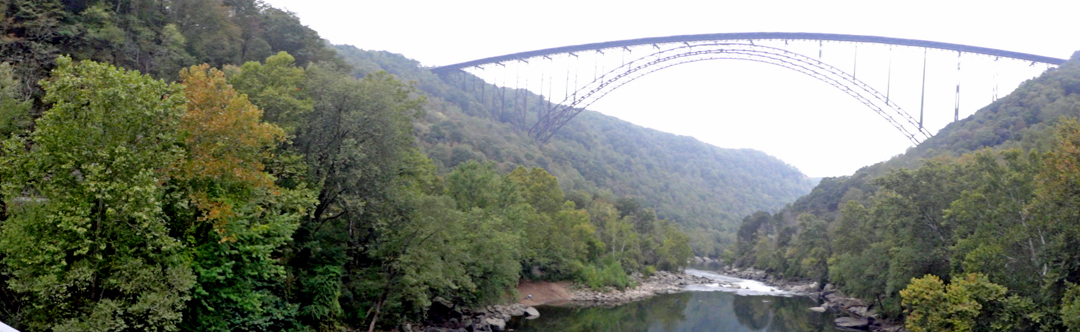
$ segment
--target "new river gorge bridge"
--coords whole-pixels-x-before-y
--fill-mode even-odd
[[[956,77],[953,121],[960,119],[961,63],[980,59],[991,62],[994,66],[1035,67],[1044,65],[1047,69],[1064,63],[1066,59],[944,42],[848,34],[802,33],[802,32],[717,33],[717,34],[678,35],[573,45],[496,56],[428,69],[448,82],[454,82],[478,95],[482,103],[499,113],[502,119],[528,132],[532,138],[543,144],[575,116],[595,102],[615,90],[653,72],[684,64],[715,60],[743,60],[782,67],[811,77],[839,89],[879,115],[914,144],[933,136],[923,124],[926,98],[927,55],[931,52],[955,53]],[[893,54],[906,49],[905,57],[919,57],[921,52],[922,71],[918,118],[902,108],[892,94],[894,77]],[[867,53],[888,58],[884,73],[875,86],[859,78],[859,46]],[[832,45],[846,45],[841,52],[851,53],[842,64],[822,59],[827,49],[830,52],[838,48]],[[865,51],[868,48],[887,48],[887,53]],[[992,99],[997,100],[997,82],[994,82]]]

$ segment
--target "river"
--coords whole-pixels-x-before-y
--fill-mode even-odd
[[[777,290],[759,282],[719,275],[708,271],[688,269],[686,273],[711,278],[718,281],[734,282],[738,287],[721,287],[717,284],[687,286],[688,292],[655,296],[648,299],[614,307],[577,307],[543,306],[537,307],[541,315],[537,320],[514,320],[508,327],[520,331],[548,331],[615,332],[646,331],[653,332],[708,331],[746,332],[753,331],[840,331],[831,324],[835,316],[829,313],[817,313],[807,309],[819,305],[812,299]]]

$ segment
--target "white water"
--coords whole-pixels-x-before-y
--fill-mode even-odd
[[[714,272],[691,269],[686,269],[685,273],[691,275],[709,278],[718,282],[716,283],[701,285],[689,285],[685,287],[691,291],[713,291],[728,292],[743,296],[760,296],[764,295],[790,297],[796,296],[798,294],[770,286],[758,281],[739,278],[718,274]]]

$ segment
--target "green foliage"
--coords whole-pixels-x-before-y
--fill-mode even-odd
[[[227,85],[223,72],[202,65],[185,69],[180,74],[186,89],[187,109],[181,121],[186,157],[175,167],[173,189],[178,197],[171,219],[176,226],[182,226],[189,243],[192,269],[199,278],[185,312],[183,329],[204,331],[279,330],[291,325],[297,307],[282,300],[285,271],[277,253],[289,242],[300,221],[314,201],[313,192],[305,189],[282,189],[273,184],[274,178],[265,172],[262,161],[271,158],[269,151],[284,137],[281,128],[261,121],[261,111]]]
[[[429,73],[415,62],[387,53],[341,50],[361,60],[355,73],[294,15],[254,0],[102,1],[1,1],[0,76],[0,134],[8,137],[0,165],[5,213],[0,228],[1,281],[0,318],[26,330],[331,330],[391,327],[404,320],[420,321],[435,295],[471,306],[506,300],[520,278],[577,279],[594,286],[628,287],[628,273],[683,269],[694,253],[716,256],[732,238],[734,216],[759,209],[772,209],[804,192],[811,182],[791,167],[756,151],[722,149],[634,126],[587,112],[547,145],[537,146],[517,127],[521,122],[483,93]],[[186,89],[136,74],[136,70],[162,80],[182,79]],[[74,61],[59,54],[111,64]]]
[[[583,284],[595,289],[602,289],[609,286],[619,289],[623,289],[633,286],[633,283],[618,261],[610,257],[596,264],[585,265],[582,269],[580,280]]]
[[[580,191],[594,193],[607,189],[617,196],[635,198],[644,206],[653,208],[659,217],[676,223],[687,229],[695,255],[716,257],[726,245],[733,242],[738,218],[758,210],[774,210],[806,193],[814,183],[794,168],[760,152],[746,149],[720,149],[690,138],[676,136],[632,125],[618,119],[587,111],[579,115],[544,145],[538,145],[519,127],[520,119],[513,110],[523,108],[522,98],[540,98],[526,91],[482,84],[477,77],[452,75],[440,77],[424,69],[415,61],[398,54],[380,51],[364,51],[351,46],[339,46],[335,49],[348,62],[357,68],[356,76],[362,76],[384,70],[405,79],[415,81],[418,88],[429,96],[428,116],[417,125],[422,150],[445,172],[469,160],[492,161],[501,172],[508,172],[520,166],[543,168],[557,178],[564,192]],[[538,112],[538,105],[529,104],[529,115]]]
[[[209,63],[215,67],[262,59],[282,50],[292,54],[301,66],[320,61],[333,62],[339,61],[316,32],[302,25],[294,14],[273,8],[258,0],[178,0],[165,3],[143,0],[117,2],[100,0],[72,1],[50,0],[13,0],[0,2],[0,29],[6,33],[0,44],[0,59],[14,64],[16,77],[27,84],[21,91],[40,99],[43,90],[35,84],[46,77],[60,54],[67,54],[78,60],[85,59],[110,63],[119,67],[135,70],[165,79],[175,79],[180,69],[199,63]],[[35,118],[45,109],[35,109]]]
[[[832,254],[827,222],[811,214],[803,214],[798,217],[801,232],[793,244],[794,252],[788,254],[788,260],[797,262],[797,272],[788,274],[795,275],[801,275],[820,282],[826,281],[829,272],[827,261]]]
[[[690,247],[688,236],[676,225],[665,220],[660,220],[657,228],[654,232],[658,246],[652,264],[663,270],[672,271],[677,271],[687,266],[688,262],[693,258],[693,253]]]
[[[6,62],[0,63],[0,137],[7,137],[13,133],[19,133],[30,128],[31,123],[31,112],[32,101],[23,91],[21,83],[15,75],[13,66]]]
[[[1014,331],[1023,329],[1033,305],[1032,301],[1014,296],[1006,298],[1007,288],[990,282],[984,274],[969,274],[964,277],[955,279],[947,286],[937,277],[933,275],[913,279],[908,287],[900,292],[908,315],[905,326],[911,332],[938,331]]]
[[[469,161],[457,167],[447,176],[446,187],[448,193],[458,204],[458,209],[467,213],[469,233],[473,235],[468,242],[476,244],[468,249],[476,257],[467,264],[471,280],[482,290],[482,281],[503,280],[502,289],[516,281],[521,271],[526,278],[551,279],[575,279],[592,288],[614,287],[623,288],[630,286],[629,271],[655,272],[657,267],[667,270],[676,270],[684,267],[692,256],[687,237],[675,224],[659,219],[649,210],[643,209],[632,199],[614,199],[610,196],[575,192],[567,201],[553,176],[539,168],[528,169],[521,167],[505,175],[499,175],[494,164]],[[458,294],[447,294],[451,297],[471,298]],[[611,201],[616,201],[621,210],[616,208]],[[495,298],[491,292],[486,298]]]
[[[26,296],[29,311],[23,324],[34,330],[78,331],[87,330],[133,330],[162,331],[175,330],[194,280],[180,241],[171,237],[163,210],[165,170],[182,157],[177,129],[183,110],[182,88],[109,65],[86,61],[78,63],[61,56],[50,80],[42,82],[50,108],[39,120],[29,139],[35,143],[27,150],[24,140],[14,138],[6,140],[2,171],[4,198],[10,217],[3,225],[0,242],[10,279],[7,287]]]
[[[1063,325],[1067,328],[1067,331],[1071,332],[1080,331],[1080,287],[1075,284],[1069,284],[1066,292],[1063,298],[1060,313],[1063,321]]]
[[[269,122],[279,124],[286,132],[293,133],[313,107],[310,99],[305,98],[303,89],[304,77],[304,70],[295,66],[295,58],[283,51],[265,59],[266,65],[256,61],[246,62],[239,70],[238,74],[230,78],[229,82],[238,90],[248,92],[248,97],[251,102],[261,107],[264,111],[263,117]]]
[[[734,264],[757,266],[788,277],[812,277],[805,273],[819,260],[810,258],[831,247],[832,252],[827,261],[828,280],[845,292],[875,304],[886,317],[903,317],[902,302],[919,301],[935,314],[909,317],[909,323],[931,330],[1064,330],[1072,318],[1070,290],[1080,274],[1080,212],[1080,147],[1080,123],[1060,116],[1080,112],[1080,64],[1074,60],[1050,70],[967,119],[950,124],[937,135],[893,160],[863,168],[850,177],[824,179],[812,192],[771,218],[763,213],[747,216],[739,230],[736,244],[730,248]],[[1003,295],[967,295],[989,299],[980,310],[939,301],[950,296],[943,282],[924,279],[913,285],[911,280],[928,274],[952,281],[956,287],[995,283]],[[790,216],[812,213],[825,224],[817,227]],[[825,241],[811,241],[814,245],[799,245],[819,237],[821,228],[830,230]],[[902,299],[901,289],[917,298]],[[975,282],[963,278],[972,274],[979,276]],[[975,288],[957,290],[958,294],[984,288]]]
[[[442,212],[427,210],[431,214],[417,214],[416,203],[439,210],[449,208],[439,199],[430,197],[434,174],[429,162],[414,148],[411,120],[418,115],[423,98],[414,98],[410,87],[387,74],[375,74],[358,81],[339,72],[331,66],[316,64],[305,69],[307,95],[313,107],[302,127],[297,128],[290,150],[303,157],[308,173],[299,175],[313,188],[317,188],[319,201],[294,236],[298,249],[290,261],[292,273],[299,278],[293,300],[299,302],[302,320],[305,324],[330,328],[342,320],[358,324],[370,317],[356,316],[372,307],[415,305],[426,306],[428,288],[454,280],[434,273],[442,262],[432,257],[444,249],[427,246],[446,242],[441,238],[447,232],[435,226],[434,219]],[[351,301],[341,303],[338,294],[349,294]],[[332,273],[340,278],[311,274]],[[317,283],[308,283],[306,279],[322,280]],[[250,70],[259,70],[258,66],[246,66]],[[254,96],[262,92],[250,91]]]

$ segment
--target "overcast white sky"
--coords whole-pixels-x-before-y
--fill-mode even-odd
[[[422,1],[266,0],[270,5],[296,12],[302,21],[333,43],[400,53],[427,66],[444,65],[492,56],[544,48],[614,40],[687,34],[734,32],[814,32],[871,35],[949,42],[1065,58],[1080,48],[1075,21],[1080,2],[1070,0],[1048,1],[659,1]],[[714,61],[674,67],[642,78],[615,91],[589,108],[640,125],[672,133],[691,136],[721,147],[758,149],[781,159],[813,177],[848,175],[859,168],[901,153],[912,144],[872,111],[837,89],[787,69],[738,61]],[[997,83],[1003,96],[1023,79],[1033,77],[1046,67],[976,58],[964,60],[958,78],[955,53],[931,52],[927,80],[926,125],[933,133],[952,119],[955,83],[961,79],[961,118],[992,101],[992,87]],[[923,50],[859,46],[858,77],[881,90],[887,82],[888,58],[893,57],[891,91],[902,108],[917,117]],[[856,49],[850,44],[824,44],[825,61],[844,69],[854,66],[851,59]],[[816,56],[818,45],[803,44],[791,45],[793,51],[801,49]]]

